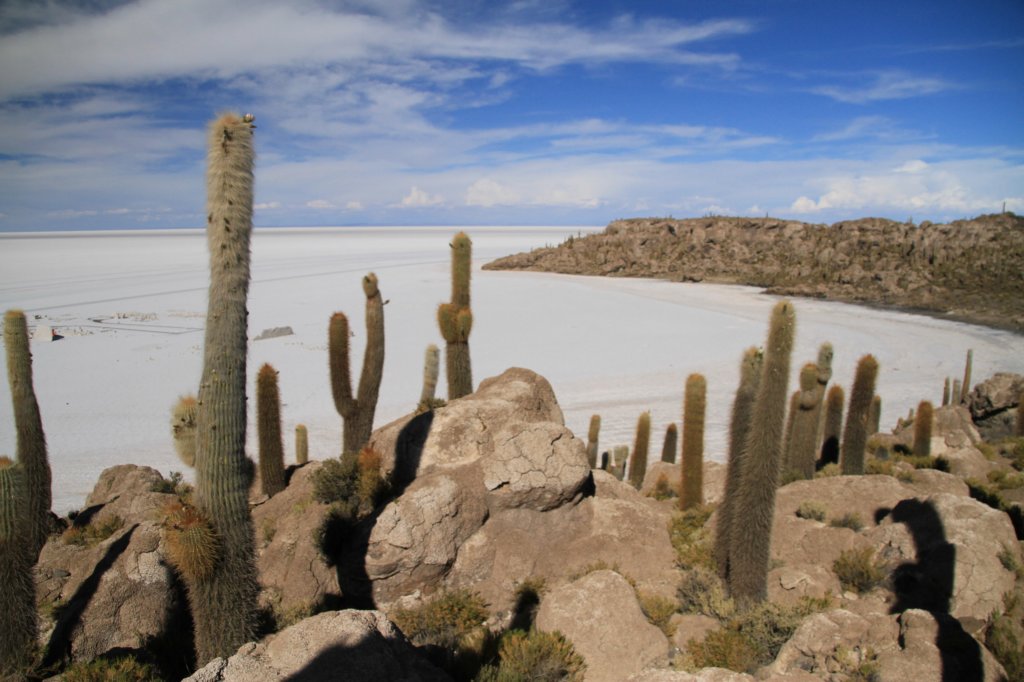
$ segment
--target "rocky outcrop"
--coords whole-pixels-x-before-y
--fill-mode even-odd
[[[559,631],[571,641],[577,653],[583,657],[587,666],[585,678],[588,682],[617,682],[660,660],[668,659],[668,641],[660,630],[648,622],[641,609],[634,590],[620,574],[610,570],[599,570],[546,593],[536,617],[536,627],[543,631]]]
[[[968,396],[967,405],[978,429],[987,440],[998,440],[1004,437],[1014,435],[1016,431],[1016,408],[1024,391],[1024,376],[1012,373],[996,373],[994,376],[975,386]]]
[[[509,256],[485,265],[485,269],[523,269],[577,274],[660,278],[681,281],[703,281],[753,285],[767,288],[771,293],[910,308],[1020,331],[1024,325],[1024,219],[1007,213],[944,224],[923,223],[916,225],[875,218],[841,222],[830,226],[766,218],[631,219],[612,222],[602,233],[569,239],[559,246]]]
[[[114,529],[106,538],[84,534],[73,540],[70,534],[51,537],[43,549],[37,565],[37,589],[39,601],[53,617],[49,627],[45,626],[43,643],[49,646],[48,660],[57,661],[66,656],[74,660],[89,660],[114,650],[140,650],[159,641],[170,641],[180,634],[184,595],[171,570],[164,561],[159,524],[163,508],[177,498],[173,495],[152,491],[163,480],[160,473],[148,467],[121,465],[105,470],[87,500],[86,507],[75,519],[75,526]],[[186,650],[192,645],[187,631],[182,644]]]
[[[596,562],[618,567],[649,590],[670,596],[674,590],[673,554],[667,531],[668,511],[603,472],[590,472],[583,443],[564,427],[561,411],[548,382],[529,370],[513,369],[483,382],[477,392],[426,415],[401,419],[377,431],[370,442],[400,481],[416,472],[402,494],[382,511],[370,533],[364,566],[372,585],[375,604],[386,608],[401,598],[415,600],[445,586],[476,590],[499,612],[512,608],[516,586],[529,578],[543,578],[553,585],[566,580],[570,574]]]
[[[385,679],[400,682],[448,682],[450,678],[422,659],[397,628],[381,612],[346,610],[322,613],[304,620],[256,643],[245,644],[229,659],[217,658],[187,678],[187,682],[276,682],[280,680],[318,680],[343,679],[353,682],[378,682]]]

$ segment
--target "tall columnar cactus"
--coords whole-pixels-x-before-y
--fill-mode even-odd
[[[754,403],[746,442],[741,483],[732,520],[729,557],[729,586],[731,594],[740,604],[748,606],[766,599],[772,525],[774,514],[775,496],[778,485],[790,361],[796,326],[795,314],[792,303],[782,300],[773,308],[766,345],[762,376]]]
[[[9,385],[12,400],[16,435],[16,459],[24,472],[28,510],[29,538],[35,559],[45,543],[49,532],[49,513],[52,505],[51,474],[42,422],[32,380],[32,363],[26,319],[21,310],[8,310],[4,319],[4,337]]]
[[[641,488],[646,474],[650,439],[651,419],[649,412],[643,412],[638,419],[633,450],[629,465],[629,481],[637,489]]]
[[[179,458],[185,465],[191,468],[195,466],[196,440],[196,416],[198,405],[196,397],[192,395],[185,395],[180,397],[173,407],[171,417],[171,426],[174,445]]]
[[[837,464],[839,460],[840,446],[840,435],[842,431],[843,414],[845,403],[845,393],[841,386],[833,385],[828,390],[825,403],[825,415],[822,428],[822,441],[820,459],[820,465]]]
[[[270,497],[285,489],[284,462],[284,450],[281,423],[279,390],[277,377],[279,373],[269,364],[264,364],[258,372],[256,385],[257,391],[257,422],[260,476],[263,493]]]
[[[590,419],[588,431],[587,448],[587,456],[591,469],[596,468],[598,464],[599,435],[601,424],[601,417],[597,414],[593,414]]]
[[[844,475],[862,475],[864,471],[864,459],[868,430],[871,404],[874,394],[878,368],[877,360],[871,355],[864,355],[858,362],[851,392],[841,447],[841,470]]]
[[[703,375],[695,373],[688,376],[685,384],[682,445],[682,472],[680,508],[684,510],[691,509],[703,504],[703,470],[704,436],[706,404],[706,380]]]
[[[951,404],[956,405],[960,404],[960,396],[962,392],[962,385],[960,379],[953,379],[953,386],[951,392]]]
[[[207,178],[207,231],[211,272],[204,346],[204,357],[196,420],[196,478],[195,501],[201,516],[209,522],[218,542],[219,552],[208,574],[188,582],[198,666],[216,657],[229,657],[240,645],[256,638],[258,585],[255,563],[253,524],[247,499],[252,467],[245,453],[246,417],[247,306],[252,222],[253,177],[253,118],[227,114],[213,122],[210,129]]]
[[[957,404],[966,404],[971,388],[973,357],[973,349],[969,349],[966,354],[964,375],[960,394],[956,397]]]
[[[871,404],[869,409],[868,428],[867,432],[869,436],[880,431],[880,427],[882,407],[882,397],[876,394],[872,398]]]
[[[817,447],[818,426],[820,422],[820,414],[822,385],[818,381],[818,364],[808,363],[803,366],[800,375],[800,387],[788,446],[789,450],[788,459],[790,473],[802,479],[810,479],[814,477]]]
[[[733,517],[735,513],[743,465],[743,455],[753,402],[756,396],[761,376],[763,353],[756,347],[750,347],[744,353],[740,367],[740,380],[732,408],[725,493],[719,507],[715,530],[714,556],[719,576],[725,581],[728,579],[729,569],[730,539]]]
[[[473,387],[468,339],[472,329],[473,317],[470,306],[471,240],[466,234],[461,232],[456,235],[451,244],[452,256],[451,266],[452,272],[452,287],[451,302],[439,305],[437,316],[441,333],[446,342],[446,368],[448,387],[448,399],[453,400],[472,393]]]
[[[923,401],[919,403],[914,422],[913,445],[913,455],[924,457],[930,456],[931,452],[931,442],[934,412],[932,403],[929,401]]]
[[[31,526],[27,513],[27,480],[21,465],[15,465],[8,457],[0,457],[0,586],[0,679],[23,679],[19,676],[31,665],[37,632],[37,617],[35,597],[34,566],[37,554],[30,541]]]
[[[355,455],[368,443],[371,434],[383,371],[385,342],[384,329],[383,302],[374,273],[370,273],[363,278],[363,288],[366,298],[366,321],[367,337],[362,370],[356,396],[352,395],[349,358],[349,339],[350,335],[348,318],[342,313],[338,312],[331,317],[329,327],[329,356],[332,393],[336,409],[343,419],[343,454]]]
[[[950,377],[945,377],[942,398],[942,406],[947,406],[950,402]]]
[[[424,412],[430,410],[435,405],[436,388],[439,376],[439,348],[434,344],[429,344],[426,349],[424,360],[423,382],[420,399],[418,405],[418,411]]]
[[[667,426],[662,450],[661,461],[665,463],[673,464],[676,462],[678,446],[678,428],[674,422]]]
[[[295,450],[296,464],[303,465],[308,462],[308,432],[307,427],[303,424],[298,424],[295,428]]]

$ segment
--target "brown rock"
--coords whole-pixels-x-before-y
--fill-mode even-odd
[[[577,653],[583,657],[587,665],[585,679],[589,682],[618,682],[658,661],[667,658],[668,642],[660,630],[648,622],[642,612],[633,589],[623,577],[614,571],[602,570],[584,576],[576,581],[549,591],[541,602],[535,625],[541,631],[559,631],[571,641]]]
[[[749,674],[736,672],[720,668],[706,668],[694,673],[690,673],[682,671],[659,669],[646,670],[630,676],[627,682],[752,682],[756,679]]]
[[[348,682],[377,682],[388,679],[397,682],[446,681],[451,679],[424,660],[393,624],[381,612],[348,610],[323,613],[304,620],[259,642],[244,645],[229,659],[217,658],[187,678],[187,682],[275,682],[286,679],[299,680],[317,680],[344,679]]]

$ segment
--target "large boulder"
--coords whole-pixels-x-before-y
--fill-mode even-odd
[[[105,539],[85,533],[72,541],[70,534],[51,537],[41,552],[37,566],[37,595],[45,613],[53,614],[53,622],[43,624],[43,643],[49,646],[48,658],[54,660],[67,656],[74,660],[89,660],[114,650],[139,650],[158,642],[170,642],[187,630],[182,621],[185,612],[183,590],[164,559],[159,523],[162,510],[177,498],[173,495],[154,491],[163,480],[159,472],[147,467],[121,465],[105,470],[87,500],[87,507],[75,519],[75,526],[114,529]],[[191,641],[181,643],[187,648]]]
[[[1024,391],[1024,375],[1009,373],[998,373],[974,387],[968,396],[967,405],[978,428],[987,440],[996,440],[1015,434],[1016,420],[1015,408],[1019,402]]]
[[[663,633],[647,621],[640,607],[634,590],[620,574],[610,570],[599,570],[584,576],[573,582],[554,589],[545,594],[536,617],[536,627],[543,631],[559,631],[571,641],[576,651],[585,661],[587,666],[585,678],[588,682],[617,682],[667,657],[669,645]]]
[[[280,680],[317,680],[344,679],[348,682],[377,682],[385,679],[400,682],[448,682],[450,678],[423,659],[395,626],[381,612],[346,610],[322,613],[304,620],[260,641],[246,644],[228,659],[217,658],[187,678],[186,682],[276,682]]]

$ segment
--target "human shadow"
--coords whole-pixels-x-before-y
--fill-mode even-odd
[[[415,479],[422,456],[424,446],[434,419],[434,411],[430,410],[414,416],[402,427],[395,441],[394,464],[387,497],[379,502],[370,514],[354,523],[344,516],[332,515],[325,520],[321,543],[321,550],[335,568],[338,584],[341,589],[342,597],[328,595],[317,604],[317,610],[348,608],[368,610],[377,608],[372,592],[372,582],[367,573],[366,561],[371,533],[378,519],[388,502],[399,497]]]
[[[282,682],[324,682],[330,680],[345,680],[349,682],[374,682],[397,679],[424,679],[437,680],[450,679],[433,666],[410,645],[406,653],[391,647],[386,648],[380,643],[373,645],[366,638],[352,645],[335,645],[323,650],[299,670],[284,678]]]
[[[938,628],[936,643],[941,657],[943,682],[980,682],[984,677],[980,645],[950,612],[955,580],[956,547],[947,540],[941,518],[933,503],[916,499],[905,499],[890,511],[892,521],[905,524],[910,532],[915,546],[916,562],[907,562],[897,566],[892,575],[892,583],[896,598],[889,613],[902,613],[910,609],[923,609],[934,615]]]
[[[98,561],[89,577],[81,583],[75,593],[67,602],[66,606],[62,609],[49,639],[41,665],[42,669],[51,669],[70,655],[72,634],[81,622],[82,616],[98,589],[102,577],[127,548],[133,534],[138,527],[136,523],[120,537],[109,545],[102,558]]]

